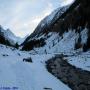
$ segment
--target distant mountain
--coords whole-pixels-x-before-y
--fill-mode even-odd
[[[21,44],[22,43],[24,39],[21,38],[14,35],[10,30],[11,29],[4,30],[2,26],[0,26],[0,43],[2,44],[11,45],[9,46],[14,46],[16,43]]]
[[[22,50],[34,50],[41,53],[48,52],[46,53],[59,52],[64,52],[73,51],[78,49],[82,49],[83,51],[87,51],[90,47],[90,17],[90,1],[88,0],[75,0],[75,2],[69,6],[68,6],[61,8],[61,7],[56,10],[48,16],[43,20],[40,23],[32,34],[24,41]],[[31,44],[34,42],[34,45]],[[38,42],[40,43],[37,43]]]

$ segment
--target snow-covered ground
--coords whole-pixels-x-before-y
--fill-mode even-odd
[[[50,58],[54,56],[53,54],[49,54],[45,55],[47,54],[39,55],[32,55],[28,52],[24,52],[17,50],[12,49],[14,48],[7,47],[3,45],[0,45],[0,90],[7,90],[7,89],[4,88],[8,88],[8,90],[66,90],[71,90],[71,89],[56,78],[47,71],[45,67],[45,61]],[[26,57],[31,57],[33,62],[32,63],[26,62],[23,61],[23,58],[28,58]]]
[[[45,61],[53,57],[54,57],[55,53],[49,54],[36,54],[33,52],[28,52],[17,50],[13,48],[7,46],[7,47],[3,45],[0,44],[0,88],[1,88],[0,90],[6,90],[5,88],[9,88],[8,90],[71,90],[71,89],[55,77],[48,72],[45,67]],[[68,57],[66,57],[69,63],[79,68],[81,68],[85,70],[90,71],[90,51],[89,51],[85,53],[79,53],[81,52],[77,53],[79,52],[72,54],[74,53],[68,53]],[[32,58],[32,63],[23,61],[23,58],[27,58],[30,57]],[[5,89],[2,89],[3,88]]]
[[[90,71],[90,51],[89,51],[85,53],[76,53],[76,55],[72,56],[70,56],[66,58],[70,64],[76,66],[78,68],[80,68],[84,70]]]

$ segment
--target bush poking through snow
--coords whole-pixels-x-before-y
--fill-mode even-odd
[[[16,47],[18,50],[19,46],[17,42],[15,45],[15,49]]]
[[[30,57],[28,58],[24,58],[23,61],[28,62],[32,62],[32,58]]]
[[[45,87],[44,90],[52,90],[52,88],[49,88]]]
[[[10,55],[7,54],[3,54],[2,56],[6,57]]]

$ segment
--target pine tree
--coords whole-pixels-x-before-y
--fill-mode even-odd
[[[19,46],[17,42],[15,45],[15,49],[16,47],[18,50]]]

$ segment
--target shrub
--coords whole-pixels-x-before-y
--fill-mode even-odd
[[[34,39],[24,44],[23,48],[21,49],[23,50],[27,50],[25,51],[31,50],[35,47],[36,48],[44,46],[46,44],[44,39],[42,38],[40,39]]]
[[[15,45],[15,49],[16,47],[18,50],[19,46],[17,42]]]

